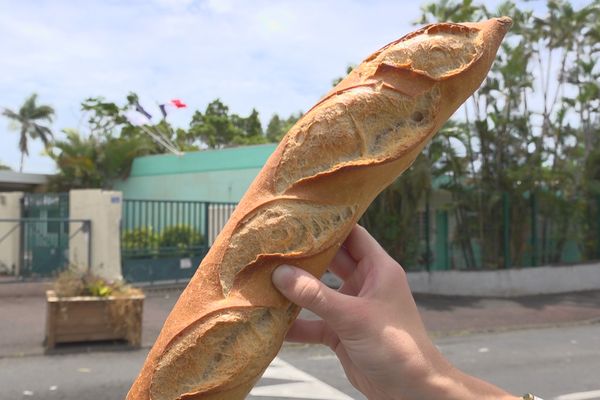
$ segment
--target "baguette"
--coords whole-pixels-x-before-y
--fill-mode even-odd
[[[305,114],[283,139],[251,185],[174,307],[127,396],[129,400],[244,399],[277,353],[287,330],[300,309],[285,299],[271,284],[271,274],[276,267],[284,263],[296,265],[320,277],[350,231],[376,195],[408,168],[433,135],[482,82],[511,23],[509,18],[504,17],[477,23],[443,23],[428,25],[387,45],[369,57]]]

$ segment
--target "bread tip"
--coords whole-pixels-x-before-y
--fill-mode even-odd
[[[507,16],[503,16],[501,17],[495,18],[496,21],[502,25],[504,25],[508,28],[507,29],[511,27],[513,22],[511,18]]]

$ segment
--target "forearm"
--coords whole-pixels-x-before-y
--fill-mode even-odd
[[[385,382],[379,382],[379,387],[386,389],[388,396],[382,396],[372,393],[368,394],[369,399],[417,400],[424,399],[449,400],[522,400],[522,398],[512,395],[496,386],[461,371],[451,364],[439,351],[432,342],[422,340],[419,348],[410,352],[413,356],[409,368],[401,372],[402,377]],[[404,340],[404,345],[407,346],[408,340]],[[421,352],[421,356],[415,356]],[[376,395],[371,398],[371,394]]]
[[[521,398],[510,394],[503,390],[489,383],[458,370],[452,367],[450,372],[442,376],[434,377],[431,385],[433,398],[448,400],[464,400],[468,399],[477,400],[522,400]]]

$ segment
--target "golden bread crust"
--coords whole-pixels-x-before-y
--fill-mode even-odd
[[[305,114],[284,138],[244,196],[170,314],[139,375],[127,396],[128,400],[244,399],[278,351],[289,326],[299,310],[279,294],[270,281],[273,269],[284,263],[294,264],[317,276],[321,276],[345,238],[376,195],[408,168],[429,140],[451,115],[479,86],[487,74],[501,41],[510,25],[510,19],[498,18],[483,22],[461,24],[445,23],[428,25],[385,46],[370,56]]]

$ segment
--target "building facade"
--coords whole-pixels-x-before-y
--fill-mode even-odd
[[[276,147],[276,143],[263,145],[245,146],[215,150],[208,150],[186,153],[180,156],[171,154],[153,155],[136,158],[133,163],[130,175],[126,180],[117,182],[114,189],[121,191],[125,199],[164,200],[201,201],[214,202],[238,202]]]

